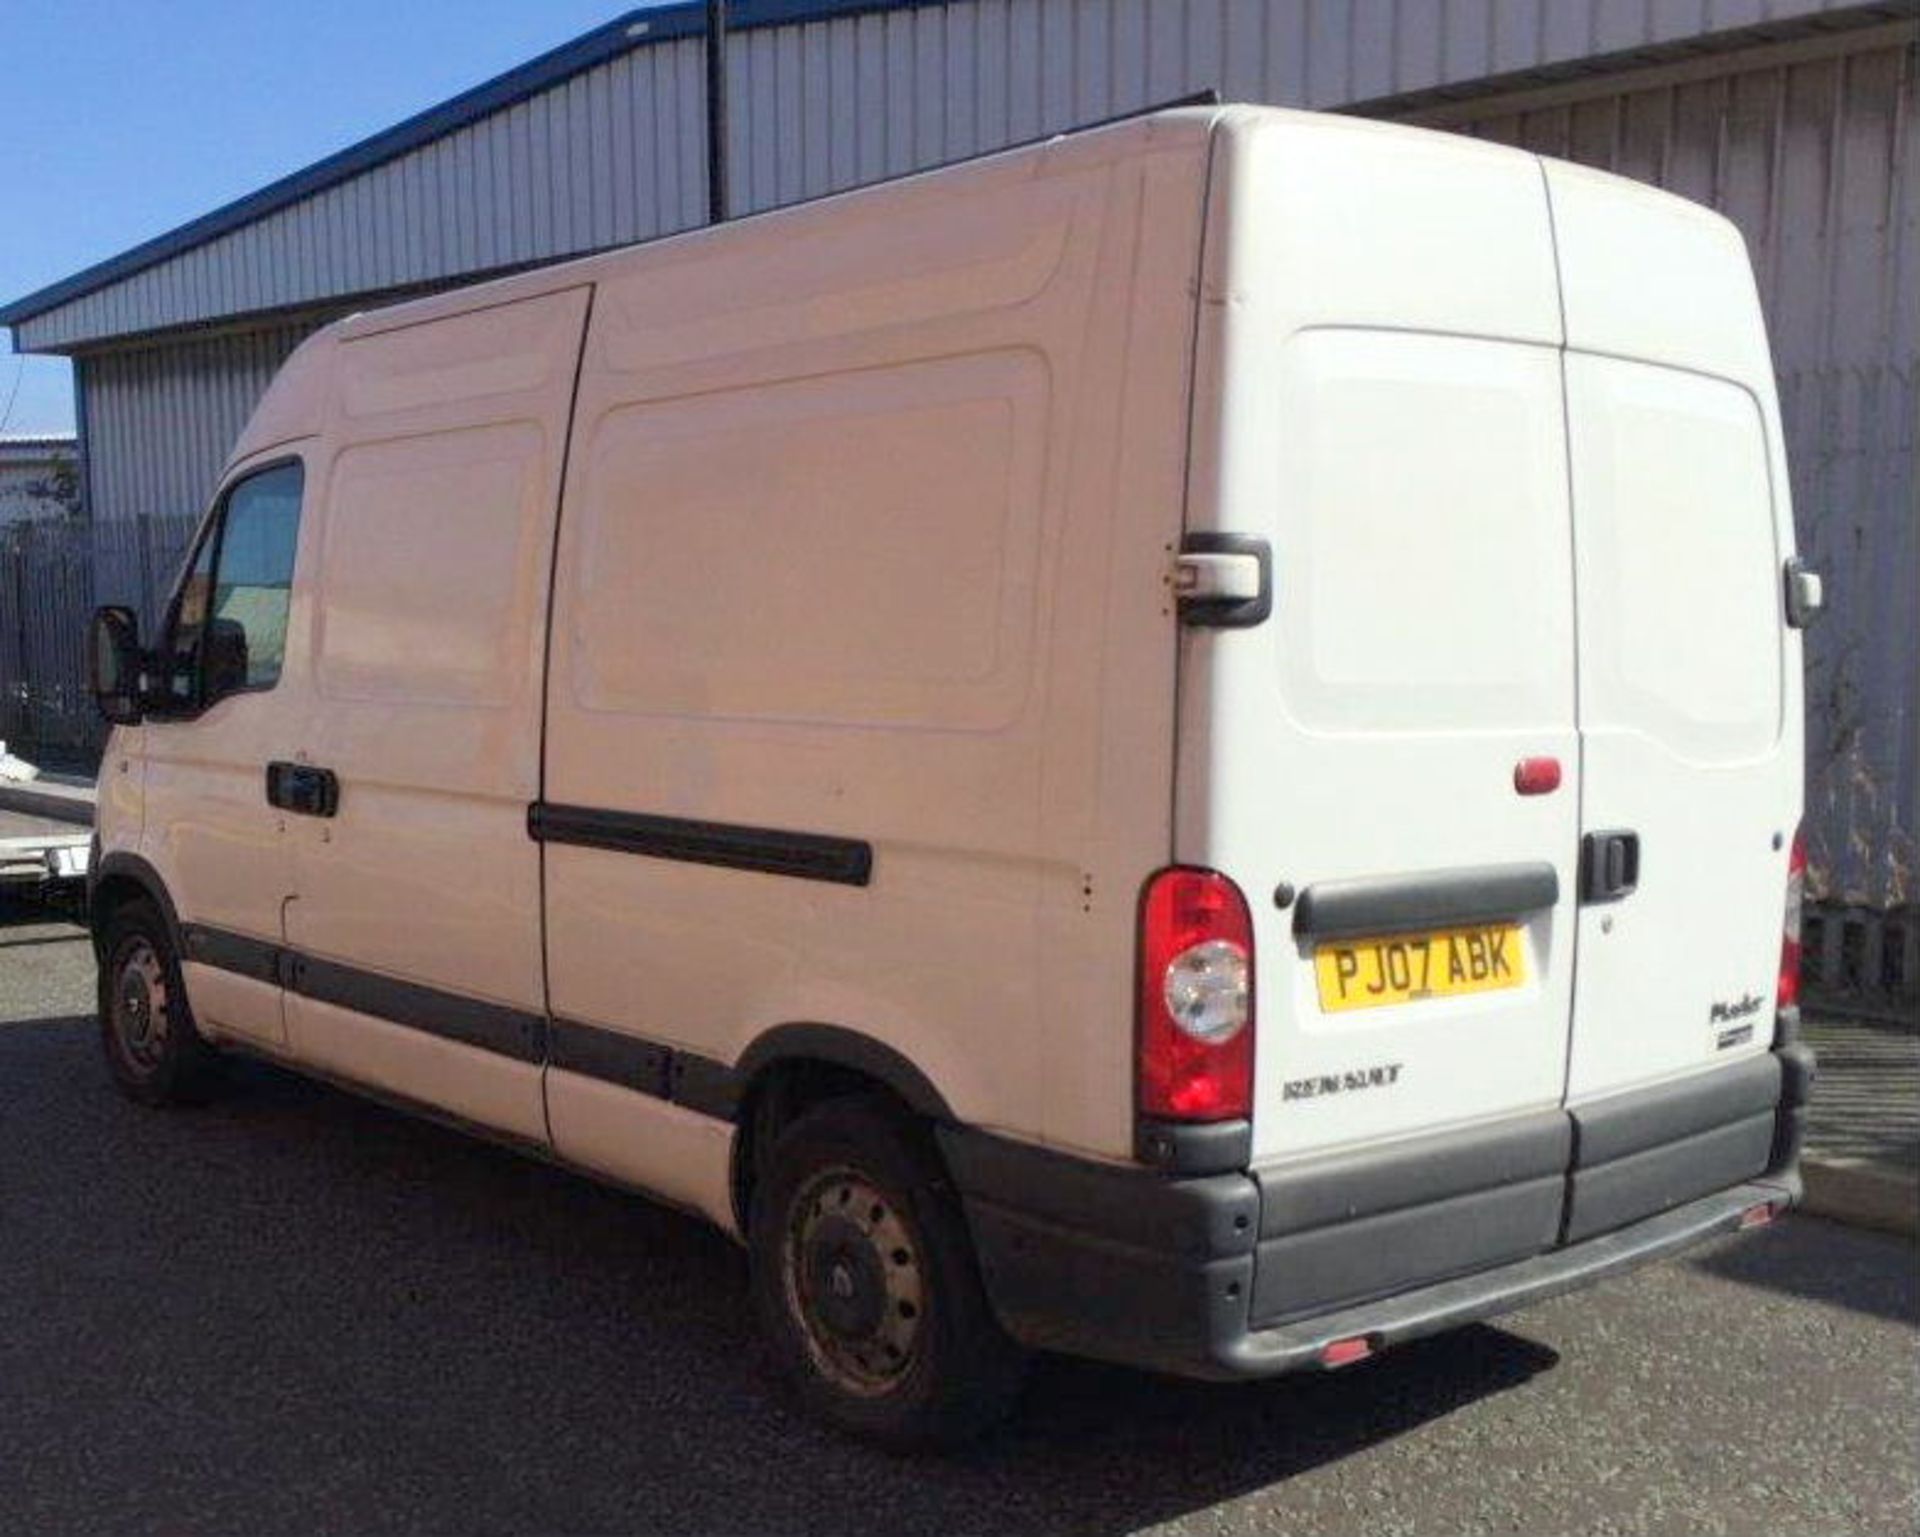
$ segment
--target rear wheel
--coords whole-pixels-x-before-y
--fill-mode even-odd
[[[837,1426],[901,1449],[951,1444],[981,1433],[1010,1409],[1024,1374],[1024,1357],[995,1323],[982,1290],[965,1223],[923,1131],[882,1099],[863,1096],[829,1101],[793,1123],[776,1141],[754,1197],[750,1223],[754,1296],[762,1325],[808,1406]]]
[[[198,1033],[187,1001],[166,925],[158,911],[146,902],[130,902],[117,909],[108,920],[99,984],[99,1004],[104,1052],[115,1083],[131,1100],[151,1106],[194,1101],[203,1097],[210,1085],[216,1055]]]

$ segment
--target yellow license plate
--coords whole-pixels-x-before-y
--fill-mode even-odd
[[[1517,988],[1527,979],[1523,926],[1503,922],[1427,933],[1394,935],[1321,946],[1313,954],[1322,1011],[1331,1012],[1396,1005],[1420,1000]]]

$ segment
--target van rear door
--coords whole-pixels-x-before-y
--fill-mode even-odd
[[[1227,120],[1217,142],[1199,351],[1189,528],[1266,539],[1273,553],[1273,614],[1255,629],[1183,633],[1175,857],[1229,874],[1247,895],[1255,923],[1257,1038],[1253,1155],[1258,1164],[1559,1106],[1566,1067],[1579,772],[1575,711],[1573,568],[1561,377],[1561,324],[1547,198],[1536,158],[1491,146],[1334,120],[1268,113]],[[1558,763],[1558,788],[1523,795],[1515,775],[1531,759]],[[1557,1219],[1557,1187],[1547,1195],[1541,1244]],[[1537,763],[1527,787],[1541,790],[1552,771]]]
[[[1578,596],[1578,670],[1583,747],[1582,820],[1586,882],[1580,914],[1568,1098],[1570,1105],[1764,1053],[1771,1043],[1787,859],[1799,816],[1801,724],[1798,637],[1784,622],[1781,573],[1793,543],[1774,388],[1754,279],[1738,232],[1716,214],[1633,183],[1548,162],[1568,334],[1566,381]]]

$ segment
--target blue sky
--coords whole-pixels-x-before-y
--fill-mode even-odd
[[[7,189],[0,197],[0,300],[11,300],[113,255],[411,115],[643,4],[645,0],[330,0],[314,5],[265,0],[0,0],[0,129]],[[66,361],[16,356],[0,345],[0,432],[70,431],[74,415]]]

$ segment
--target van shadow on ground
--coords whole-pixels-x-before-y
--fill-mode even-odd
[[[1912,1238],[1848,1228],[1797,1211],[1787,1219],[1800,1236],[1817,1232],[1817,1241],[1790,1243],[1772,1241],[1718,1245],[1682,1259],[1681,1263],[1728,1281],[1896,1322],[1920,1324],[1920,1257]],[[1889,1263],[1887,1255],[1905,1250],[1904,1257]]]
[[[8,1426],[0,1505],[19,1528],[600,1530],[641,1525],[686,1530],[1115,1533],[1170,1518],[1337,1460],[1526,1380],[1555,1362],[1554,1352],[1493,1328],[1467,1329],[1343,1375],[1218,1388],[1068,1361],[1043,1361],[1017,1423],[959,1458],[902,1463],[843,1440],[802,1418],[773,1381],[748,1323],[742,1258],[729,1242],[692,1219],[269,1068],[240,1066],[229,1091],[198,1111],[139,1112],[105,1086],[92,1019],[68,1016],[0,1026],[0,1422]]]

